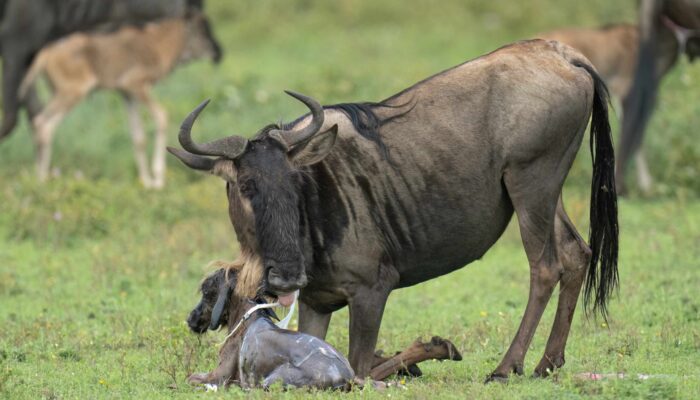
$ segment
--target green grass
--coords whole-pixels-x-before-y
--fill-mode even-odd
[[[155,193],[142,190],[137,181],[124,109],[118,95],[97,92],[71,114],[58,131],[54,163],[62,175],[43,185],[34,180],[32,147],[25,122],[0,148],[0,398],[152,398],[309,397],[304,391],[203,394],[183,381],[189,372],[210,370],[217,364],[217,346],[223,334],[209,334],[200,338],[189,333],[183,319],[198,300],[196,289],[211,260],[235,258],[238,248],[228,219],[223,181],[194,173],[170,158],[167,189]],[[425,376],[383,393],[311,393],[315,397],[505,398],[696,398],[700,392],[700,272],[700,178],[700,151],[694,131],[700,124],[700,69],[684,62],[666,79],[646,143],[653,173],[662,183],[653,199],[621,199],[621,291],[612,302],[609,326],[577,313],[570,338],[566,366],[551,379],[514,378],[508,385],[482,385],[483,378],[497,365],[515,333],[528,295],[528,268],[517,230],[512,225],[498,244],[482,260],[448,276],[393,293],[383,321],[378,348],[395,351],[421,336],[439,335],[451,339],[463,353],[464,361],[421,365]],[[197,128],[199,139],[235,133],[250,135],[269,122],[293,119],[305,109],[281,93],[286,87],[313,95],[324,103],[382,99],[424,77],[511,41],[562,25],[593,25],[635,18],[634,2],[532,0],[522,4],[504,0],[440,1],[361,1],[261,0],[239,4],[210,0],[206,5],[215,19],[215,27],[227,53],[220,67],[199,63],[180,68],[156,90],[171,115],[171,143],[175,144],[175,125],[205,96],[214,99]],[[590,172],[588,151],[583,149],[567,184],[567,209],[582,232],[586,232]],[[542,321],[525,363],[529,375],[541,356],[555,306],[553,301]],[[581,382],[574,375],[590,371],[657,375],[649,380],[626,379],[603,382]],[[343,351],[347,350],[347,312],[343,309],[333,319],[328,340]]]

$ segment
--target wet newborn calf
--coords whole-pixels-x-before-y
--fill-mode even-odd
[[[225,320],[230,334],[220,351],[220,363],[214,371],[207,373],[193,374],[187,379],[191,383],[226,385],[234,383],[246,388],[257,387],[265,388],[275,383],[280,383],[285,386],[304,387],[312,387],[321,389],[336,388],[343,388],[353,381],[354,373],[346,358],[326,342],[310,335],[279,328],[273,323],[274,312],[269,309],[262,309],[252,312],[249,318],[243,320],[246,313],[258,304],[266,302],[261,296],[253,300],[238,297],[233,290],[236,284],[237,270],[222,268],[208,276],[201,284],[202,299],[190,314],[187,321],[191,330],[199,334],[204,333],[208,329],[217,330]]]

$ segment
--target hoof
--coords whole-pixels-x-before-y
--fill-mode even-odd
[[[194,373],[187,378],[187,383],[194,385],[208,383],[207,379],[208,375],[207,373]]]
[[[417,377],[421,377],[423,375],[421,370],[418,366],[417,364],[412,364],[405,368],[400,369],[397,374],[399,376]]]
[[[486,379],[484,383],[485,384],[493,383],[494,382],[504,384],[508,382],[508,376],[503,375],[498,373],[491,373]]]

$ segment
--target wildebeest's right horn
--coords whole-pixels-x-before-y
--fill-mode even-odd
[[[230,159],[234,159],[241,155],[245,150],[248,140],[242,137],[236,136],[231,136],[201,144],[195,143],[191,137],[191,129],[195,120],[209,102],[209,98],[194,109],[182,122],[178,138],[180,143],[184,149],[194,154],[212,156],[222,156]]]
[[[274,130],[270,132],[270,136],[277,140],[288,149],[290,149],[297,144],[305,142],[316,134],[322,126],[324,121],[324,114],[322,106],[317,101],[310,97],[291,91],[284,91],[289,95],[297,99],[306,105],[311,110],[312,119],[310,123],[304,128],[297,130]]]

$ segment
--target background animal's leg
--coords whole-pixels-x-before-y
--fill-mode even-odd
[[[304,302],[300,300],[299,303],[299,331],[316,337],[320,339],[325,339],[328,329],[332,314],[333,313],[319,313]]]
[[[131,134],[132,138],[136,162],[140,179],[145,188],[149,188],[153,187],[153,181],[150,175],[146,151],[146,140],[142,122],[139,114],[138,105],[134,98],[130,96],[125,96],[126,101]]]
[[[581,289],[591,257],[591,250],[585,241],[580,235],[566,213],[560,197],[557,207],[557,211],[555,223],[555,230],[558,254],[563,266],[563,270],[560,281],[560,290],[557,310],[552,328],[543,357],[535,369],[534,375],[544,377],[556,368],[562,367],[565,361],[564,352],[572,321]]]
[[[644,151],[640,148],[635,157],[636,168],[637,174],[638,183],[641,190],[646,194],[650,194],[653,184],[653,179],[649,169]]]
[[[382,281],[384,277],[379,277],[377,287],[361,287],[349,301],[350,326],[349,347],[349,361],[357,377],[363,378],[369,375],[373,362],[376,343],[384,309],[390,292],[397,280],[387,277],[387,281]]]
[[[43,181],[47,179],[49,174],[51,161],[52,145],[54,135],[56,129],[67,113],[78,100],[67,100],[64,98],[54,97],[43,111],[33,119],[34,139],[36,150],[37,172],[39,180]]]
[[[27,90],[26,96],[24,100],[29,114],[30,120],[32,120],[40,114],[44,107],[43,103],[39,97],[37,92],[36,85],[32,83]]]
[[[562,266],[557,257],[554,223],[557,201],[566,171],[553,170],[536,164],[527,170],[507,171],[504,177],[507,189],[517,215],[522,239],[530,267],[530,289],[527,305],[517,333],[502,361],[492,374],[487,378],[487,382],[494,380],[505,380],[511,372],[522,374],[524,359],[539,322],[554,289],[560,278]],[[556,171],[563,175],[558,181]],[[556,173],[546,174],[549,170]]]
[[[150,89],[145,88],[142,96],[144,102],[147,106],[154,120],[156,128],[152,163],[153,183],[153,188],[163,188],[165,181],[166,158],[167,124],[168,115],[166,111],[150,94]]]

